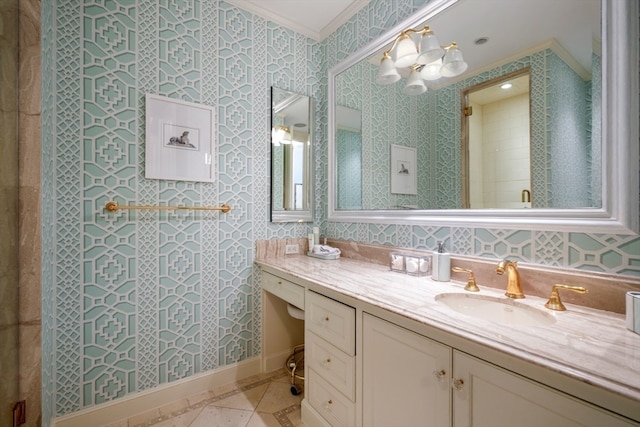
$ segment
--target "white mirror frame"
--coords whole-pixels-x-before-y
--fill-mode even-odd
[[[603,143],[602,162],[602,209],[523,209],[519,210],[497,209],[414,210],[362,210],[336,210],[335,107],[335,80],[337,75],[363,59],[370,56],[393,40],[396,35],[406,28],[415,28],[459,0],[435,0],[406,20],[397,25],[329,70],[328,75],[328,220],[333,222],[384,223],[417,225],[522,229],[537,229],[553,231],[577,231],[594,233],[625,234],[638,233],[639,177],[638,172],[639,146],[638,119],[639,115],[638,66],[638,0],[602,0],[602,139]]]

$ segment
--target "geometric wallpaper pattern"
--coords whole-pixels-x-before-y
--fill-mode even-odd
[[[373,0],[321,43],[218,0],[165,0],[54,0],[42,2],[42,204],[43,426],[58,416],[252,357],[260,354],[260,278],[253,266],[254,240],[307,236],[313,223],[269,223],[270,86],[310,96],[314,103],[315,223],[330,237],[390,245],[431,249],[442,239],[451,252],[495,258],[506,256],[543,264],[640,276],[640,236],[533,231],[327,222],[327,70],[423,6],[424,0]],[[215,107],[214,183],[202,183],[144,179],[144,96],[147,92]],[[114,199],[122,204],[232,205],[230,213],[134,211],[104,212],[104,202]]]
[[[321,44],[221,1],[71,0],[43,4],[43,78],[43,154],[43,206],[53,206],[43,212],[44,257],[43,280],[44,347],[44,420],[240,361],[259,354],[261,322],[259,277],[253,272],[254,240],[307,235],[309,224],[270,224],[269,219],[269,88],[273,85],[322,100],[325,70]],[[145,93],[150,93],[216,107],[213,183],[145,179]],[[232,205],[230,213],[190,211],[103,211],[106,201],[139,205]],[[318,135],[327,119],[317,118]]]
[[[343,129],[337,129],[336,136],[336,166],[337,174],[342,178],[337,182],[336,197],[336,202],[339,209],[362,209],[362,136],[360,132]]]

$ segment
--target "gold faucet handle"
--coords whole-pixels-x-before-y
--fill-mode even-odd
[[[551,294],[548,301],[545,305],[545,307],[552,310],[561,311],[566,311],[566,308],[560,299],[559,288],[570,290],[583,294],[588,293],[587,289],[583,287],[563,285],[564,284],[555,284],[552,288]]]
[[[452,267],[452,271],[457,272],[462,272],[469,273],[469,276],[467,284],[464,289],[467,291],[474,292],[479,292],[480,290],[478,286],[477,285],[474,274],[472,270],[459,267]]]

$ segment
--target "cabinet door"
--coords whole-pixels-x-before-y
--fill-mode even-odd
[[[578,426],[607,427],[635,425],[611,413],[552,389],[458,351],[454,351],[453,360],[453,427],[499,427],[504,426],[533,427],[567,427]]]
[[[363,426],[377,427],[416,427],[420,426],[441,427],[450,426],[450,390],[449,386],[451,353],[451,348],[378,318],[364,314],[363,325],[363,349],[362,353],[363,373]]]

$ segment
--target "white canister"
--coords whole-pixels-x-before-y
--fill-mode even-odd
[[[630,330],[636,333],[640,334],[640,292],[634,291],[630,291],[626,293],[626,327]]]

